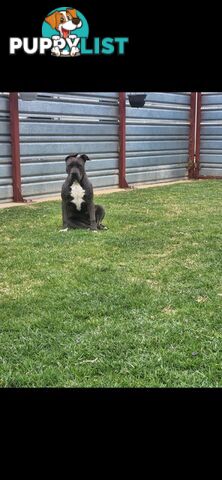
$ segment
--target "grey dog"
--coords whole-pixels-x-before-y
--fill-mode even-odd
[[[63,229],[62,231],[70,229],[89,229],[95,231],[106,229],[106,227],[101,223],[105,215],[105,209],[100,205],[95,205],[93,199],[93,187],[85,171],[85,165],[86,161],[90,160],[88,156],[84,154],[78,154],[74,153],[66,157],[66,171],[68,175],[62,187],[61,195],[62,201],[62,213]]]

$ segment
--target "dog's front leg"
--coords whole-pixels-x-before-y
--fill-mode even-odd
[[[67,42],[70,48],[70,54],[72,57],[80,54],[80,51],[77,45],[79,44],[80,40],[76,35],[71,35],[67,38]]]
[[[97,226],[95,212],[95,206],[93,202],[94,201],[92,201],[88,203],[88,209],[90,220],[90,229],[96,231],[97,231]]]
[[[68,220],[67,211],[66,204],[63,200],[62,203],[62,219],[63,229],[69,228],[68,227]]]

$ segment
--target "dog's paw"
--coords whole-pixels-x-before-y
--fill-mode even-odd
[[[102,224],[101,224],[98,226],[99,230],[108,230],[108,228]]]
[[[64,229],[60,229],[59,232],[67,232],[68,231],[68,227]]]
[[[78,47],[72,47],[70,55],[73,57],[79,55],[80,53],[80,51]]]
[[[98,227],[97,229],[97,223],[96,222],[92,222],[90,226],[90,230],[93,231],[97,231]]]
[[[60,56],[60,51],[58,47],[55,47],[51,49],[51,55],[59,57],[57,56]]]

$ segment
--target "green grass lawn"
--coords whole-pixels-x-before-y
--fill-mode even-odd
[[[109,194],[96,197],[96,202],[104,205],[106,209],[106,224],[110,229],[97,234],[82,230],[60,233],[61,223],[61,207],[60,200],[0,210],[0,253],[1,259],[0,282],[1,297],[0,314],[0,386],[5,387],[222,387],[222,181],[205,181],[170,185],[154,188]]]

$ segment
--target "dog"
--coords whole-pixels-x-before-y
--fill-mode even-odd
[[[67,39],[69,36],[71,31],[82,26],[82,21],[78,17],[75,9],[68,8],[63,11],[56,11],[51,14],[45,18],[45,22],[47,22],[51,27],[59,32],[61,38]],[[70,55],[73,56],[79,54],[79,48],[75,46],[71,47]],[[52,49],[52,54],[57,56],[61,56],[61,51],[58,46]],[[63,55],[69,55],[69,51],[63,50]]]
[[[70,229],[89,229],[96,232],[99,230],[106,230],[107,228],[101,223],[105,215],[105,209],[100,205],[95,205],[93,201],[93,187],[85,171],[85,163],[90,160],[88,155],[74,153],[65,158],[67,178],[62,186],[61,194],[62,202],[62,217],[63,229],[59,231],[66,231]]]

